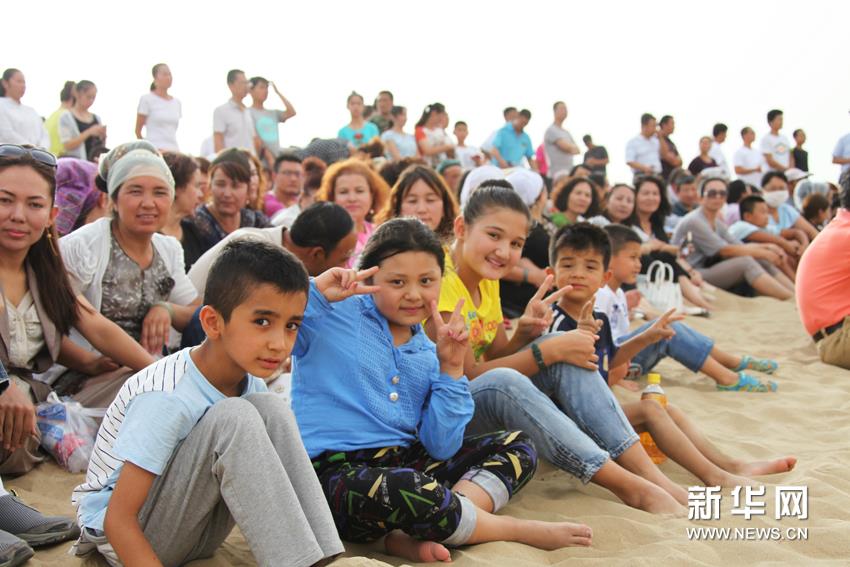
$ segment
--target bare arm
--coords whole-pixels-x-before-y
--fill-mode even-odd
[[[850,157],[847,157],[833,156],[832,161],[833,164],[837,164],[841,165],[850,164]]]
[[[666,138],[659,136],[660,148],[660,156],[662,160],[670,164],[674,167],[680,167],[682,164],[682,160],[680,156],[674,154]]]
[[[224,137],[223,133],[214,132],[213,140],[214,144],[214,152],[216,153],[221,152],[224,148]]]
[[[628,161],[626,164],[634,170],[641,171],[645,173],[652,173],[652,169],[650,166],[634,161]]]
[[[570,142],[563,138],[560,138],[555,141],[556,146],[563,151],[570,154],[575,155],[580,153],[579,148],[575,144]]]
[[[779,171],[785,171],[787,168],[775,160],[770,153],[765,153],[764,156],[767,163],[770,167]]]
[[[142,133],[142,129],[146,122],[146,115],[141,114],[137,114],[137,118],[135,128],[135,134],[137,139],[143,139]]]
[[[517,265],[502,279],[513,282],[520,283],[524,281],[535,286],[541,286],[546,276],[546,271],[537,267],[529,258],[521,258]],[[524,276],[527,272],[527,278]]]
[[[158,566],[162,565],[144,534],[139,523],[138,514],[146,500],[156,476],[126,460],[109,502],[104,521],[104,531],[109,542],[126,567],[147,566]]]
[[[293,105],[288,100],[278,89],[276,84],[272,82],[273,89],[284,105],[284,109],[283,114],[280,118],[280,122],[283,122],[295,116],[296,112]]]
[[[795,222],[794,227],[801,230],[812,240],[816,237],[818,233],[816,228],[807,220],[801,215]]]
[[[105,317],[94,309],[82,295],[76,298],[80,304],[79,313],[79,320],[76,327],[80,332],[97,350],[120,364],[127,366],[134,370],[141,370],[154,362],[153,358],[138,343],[116,324]]]
[[[384,143],[387,150],[390,154],[392,158],[392,161],[397,161],[401,160],[401,156],[399,151],[395,143],[392,140],[388,139],[384,141]]]
[[[490,151],[491,157],[496,160],[501,168],[506,168],[510,166],[502,157],[498,149],[494,146]]]

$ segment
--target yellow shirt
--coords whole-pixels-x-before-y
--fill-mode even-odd
[[[50,143],[49,151],[58,157],[65,153],[64,145],[60,139],[59,126],[59,119],[65,112],[69,112],[68,110],[60,106],[53,114],[45,120],[45,127],[49,135]]]
[[[503,324],[503,319],[499,291],[499,282],[495,280],[482,280],[479,285],[479,290],[481,297],[481,303],[477,308],[474,304],[471,295],[458,275],[451,259],[450,253],[447,249],[445,259],[445,272],[443,276],[438,306],[439,312],[453,312],[459,299],[465,299],[463,310],[469,331],[470,343],[477,362],[481,360],[482,356],[495,339],[499,325]]]

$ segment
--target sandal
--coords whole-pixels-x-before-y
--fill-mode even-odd
[[[772,374],[778,370],[778,362],[771,359],[761,359],[752,357],[748,355],[743,355],[741,362],[734,371],[739,372],[747,369]]]
[[[750,375],[743,372],[738,372],[739,379],[737,383],[732,385],[725,385],[717,384],[717,390],[722,391],[739,391],[765,393],[771,393],[776,392],[778,388],[776,383],[772,381],[765,383]]]

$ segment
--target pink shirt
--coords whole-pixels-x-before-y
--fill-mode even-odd
[[[268,191],[264,198],[264,211],[266,216],[270,218],[277,212],[283,209],[284,205],[279,202],[276,198],[273,191]]]
[[[357,235],[357,242],[352,255],[349,259],[347,266],[349,268],[357,268],[359,263],[360,256],[369,238],[374,231],[374,224],[368,222],[364,222],[364,230]]]
[[[841,322],[846,316],[850,316],[850,238],[850,211],[842,208],[838,210],[837,215],[814,240],[805,252],[798,266],[796,281],[796,297],[801,319],[809,334],[814,334],[825,327]]]

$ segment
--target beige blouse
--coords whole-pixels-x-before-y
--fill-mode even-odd
[[[18,306],[14,306],[7,298],[5,302],[10,332],[10,343],[8,347],[9,362],[15,367],[32,369],[34,365],[34,359],[45,346],[45,340],[42,326],[40,322],[35,304],[29,291],[27,291]]]

